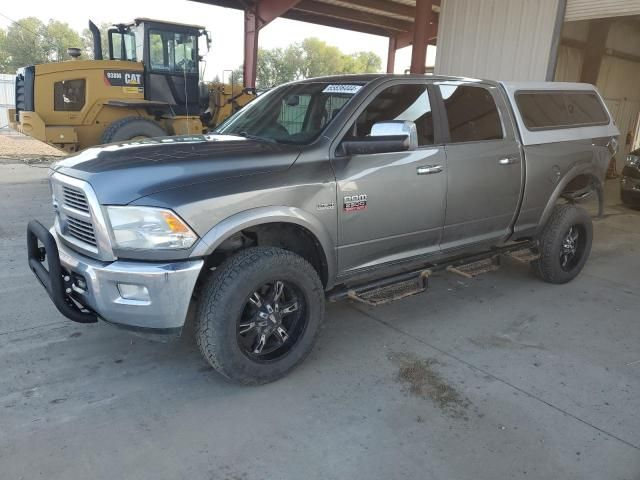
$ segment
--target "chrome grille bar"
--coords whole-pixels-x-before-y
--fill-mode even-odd
[[[115,260],[104,215],[93,190],[87,182],[61,174],[57,172],[53,172],[50,177],[53,196],[54,207],[57,213],[55,227],[58,237],[70,247],[88,256],[105,261]]]

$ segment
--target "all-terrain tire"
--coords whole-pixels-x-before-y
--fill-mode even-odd
[[[315,343],[324,315],[324,290],[316,270],[303,258],[289,251],[271,247],[254,247],[239,252],[228,259],[213,271],[205,281],[200,294],[196,317],[196,341],[203,356],[214,369],[233,382],[248,385],[264,384],[281,378],[306,358]],[[285,355],[272,361],[260,362],[248,357],[241,347],[238,338],[238,323],[252,294],[260,285],[280,279],[296,286],[304,300],[305,327]]]
[[[103,144],[115,142],[121,142],[131,140],[135,138],[148,138],[166,136],[167,132],[155,122],[145,118],[133,116],[123,118],[111,123],[104,131],[101,140]]]
[[[593,237],[593,227],[590,214],[583,208],[568,204],[556,205],[539,238],[539,249],[540,257],[532,263],[535,273],[544,281],[555,284],[561,284],[569,282],[577,276],[583,268],[589,256],[591,250]],[[563,267],[563,247],[570,232],[579,232],[575,242],[576,246],[575,255]]]

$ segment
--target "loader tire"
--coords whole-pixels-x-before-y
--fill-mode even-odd
[[[103,144],[148,138],[166,136],[167,132],[154,121],[140,117],[133,116],[126,117],[111,123],[104,132],[101,140]]]

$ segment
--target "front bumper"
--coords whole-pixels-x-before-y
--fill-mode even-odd
[[[194,288],[204,262],[200,259],[174,262],[152,262],[126,261],[102,262],[89,258],[69,249],[37,222],[30,222],[28,230],[29,258],[30,266],[49,294],[57,308],[71,320],[85,322],[94,321],[98,318],[125,328],[142,332],[165,334],[178,334],[184,324]],[[142,299],[124,298],[121,292],[123,284],[146,288],[147,295]],[[48,271],[41,266],[45,256],[49,267]],[[37,240],[44,245],[43,250],[38,247]]]
[[[621,183],[621,196],[623,203],[632,206],[636,207],[640,207],[640,179],[636,179],[628,176],[623,176]]]

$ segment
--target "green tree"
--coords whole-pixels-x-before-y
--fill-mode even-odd
[[[8,58],[8,63],[10,71],[15,71],[15,69],[24,66],[32,65],[46,62],[48,58],[49,45],[44,34],[45,26],[40,20],[34,17],[27,17],[17,22],[13,23],[8,27],[4,44],[4,53]]]
[[[0,34],[0,68],[3,72],[12,73],[18,68],[26,66],[54,61],[68,60],[67,48],[72,47],[82,48],[82,41],[80,35],[65,22],[50,20],[46,25],[35,17],[28,17],[11,24],[6,31],[2,30]]]
[[[82,32],[82,43],[83,53],[85,56],[85,58],[93,59],[93,36],[89,28],[85,28]],[[101,46],[104,59],[108,58],[109,54],[108,45],[108,30],[111,26],[111,23],[103,22],[98,25],[101,35]]]
[[[10,58],[6,50],[6,46],[7,34],[4,29],[0,28],[0,73],[13,73],[13,69],[11,69],[9,64]]]
[[[258,53],[257,72],[257,84],[258,88],[267,88],[300,78],[303,66],[301,61],[303,53],[301,46],[297,44],[293,44],[284,49],[279,48],[271,49],[259,49]]]
[[[259,49],[257,67],[257,88],[268,88],[297,79],[308,78],[326,75],[346,73],[370,73],[380,71],[382,62],[380,58],[374,52],[359,52],[352,54],[344,54],[336,47],[330,45],[319,39],[311,37],[306,39],[301,42],[292,44],[285,48]]]
[[[337,47],[328,45],[327,43],[317,38],[306,38],[301,44],[302,54],[302,67],[300,73],[301,78],[309,78],[333,74],[343,73],[344,59],[344,55]]]
[[[382,62],[380,57],[373,52],[358,52],[353,54],[343,56],[343,73],[372,73],[379,72],[382,67]]]
[[[47,52],[47,59],[50,61],[59,61],[68,60],[71,58],[67,53],[67,49],[71,47],[82,49],[83,43],[80,35],[65,22],[54,20],[50,20],[43,30],[43,34],[45,41],[45,48]]]

